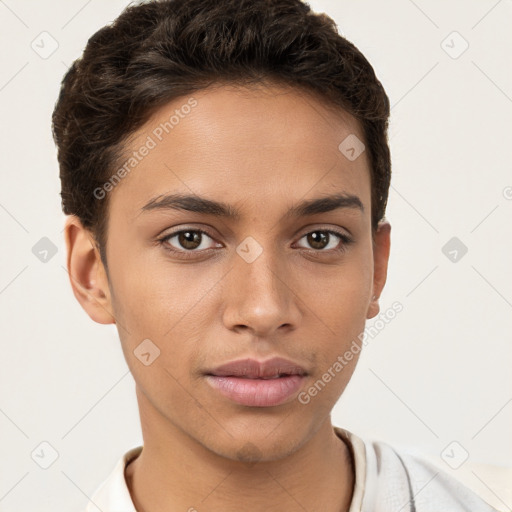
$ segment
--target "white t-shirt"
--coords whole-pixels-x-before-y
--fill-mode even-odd
[[[341,428],[333,428],[338,436],[347,442],[352,452],[355,470],[355,485],[349,512],[498,512],[477,495],[455,479],[417,456],[405,452],[399,453],[384,442],[368,442]],[[139,446],[130,449],[120,458],[111,474],[95,491],[84,512],[137,512],[132,501],[126,482],[124,472],[126,465],[140,454],[143,447]]]

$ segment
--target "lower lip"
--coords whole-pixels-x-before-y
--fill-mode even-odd
[[[224,396],[233,401],[245,406],[262,407],[267,407],[280,405],[284,403],[297,393],[301,386],[305,377],[300,375],[291,375],[282,377],[275,379],[255,379],[226,376],[218,376],[208,375],[207,380],[210,385]]]

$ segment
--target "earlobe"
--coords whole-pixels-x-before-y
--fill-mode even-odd
[[[94,321],[103,324],[116,323],[113,315],[108,284],[108,279],[92,235],[90,231],[84,228],[78,217],[71,215],[66,219],[65,228],[65,239],[67,250],[67,269],[73,293],[83,308]]]
[[[369,319],[373,318],[379,314],[380,310],[380,306],[378,300],[380,299],[374,295],[373,295],[369,304],[367,312],[367,319]]]
[[[379,299],[387,279],[387,272],[390,250],[390,237],[391,225],[386,221],[381,221],[378,226],[375,234],[373,248],[374,270],[372,296],[368,308],[367,315],[367,319],[377,316],[380,310]]]

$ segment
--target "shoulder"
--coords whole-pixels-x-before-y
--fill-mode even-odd
[[[359,475],[359,487],[363,488],[362,512],[497,512],[489,505],[480,497],[457,480],[420,456],[408,451],[397,449],[386,443],[366,440],[336,426],[337,434],[350,443],[354,457],[356,476],[356,482]]]
[[[495,510],[476,494],[456,479],[428,461],[415,454],[406,451],[398,450],[385,443],[379,442],[365,442],[367,461],[367,479],[369,487],[374,486],[376,495],[379,501],[395,503],[403,512],[439,512],[440,510],[448,512],[495,512]],[[396,503],[397,495],[401,498],[401,503]]]

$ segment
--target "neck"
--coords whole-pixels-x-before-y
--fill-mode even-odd
[[[345,512],[349,509],[355,480],[350,448],[335,434],[329,416],[316,433],[296,451],[281,460],[253,462],[243,462],[219,456],[173,425],[163,425],[161,416],[154,409],[141,414],[144,446],[140,456],[126,467],[125,476],[132,499],[138,512],[209,511],[235,512],[247,507],[256,512],[275,510],[321,510],[327,512]]]

